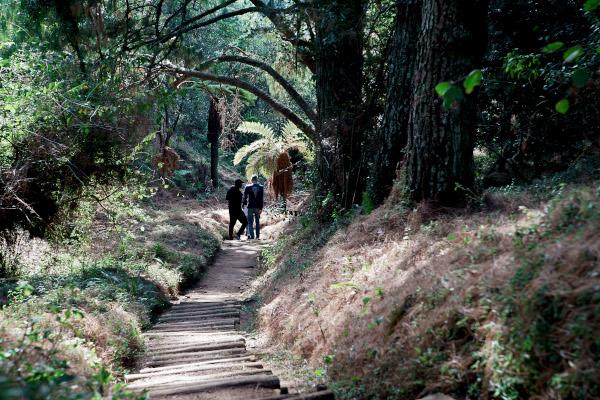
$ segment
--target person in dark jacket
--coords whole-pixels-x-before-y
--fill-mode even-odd
[[[229,226],[229,239],[233,241],[234,237],[233,234],[235,225],[238,220],[240,221],[242,225],[236,235],[237,240],[241,240],[240,236],[244,231],[248,222],[246,217],[242,209],[242,194],[241,190],[243,183],[239,178],[232,187],[227,191],[226,199],[228,202],[228,206],[230,219]]]
[[[264,194],[264,187],[258,183],[258,176],[253,176],[251,180],[253,185],[247,185],[244,191],[243,205],[248,207],[249,231],[249,239],[254,239],[256,229],[256,239],[260,239],[260,216],[262,212],[264,204],[263,200]]]

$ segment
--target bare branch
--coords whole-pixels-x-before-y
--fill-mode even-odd
[[[270,20],[277,30],[281,33],[283,40],[287,41],[296,47],[301,62],[308,67],[311,72],[315,73],[316,69],[316,65],[314,57],[311,50],[313,46],[311,42],[300,38],[282,17],[281,10],[269,6],[262,0],[250,0],[253,5]]]
[[[255,95],[266,103],[272,108],[294,123],[309,139],[315,141],[316,137],[314,127],[307,123],[290,109],[276,100],[272,98],[269,94],[253,85],[237,78],[226,76],[213,74],[205,72],[181,68],[174,65],[165,63],[163,66],[165,70],[176,74],[180,74],[189,77],[194,77],[200,79],[229,85],[243,89]]]
[[[180,25],[183,26],[191,24],[226,7],[238,1],[239,0],[228,0],[223,3],[218,5],[187,20],[184,20]],[[165,23],[164,23],[163,27],[166,27],[171,20],[184,8],[182,7],[166,19]],[[187,5],[188,1],[184,4]]]
[[[167,34],[161,37],[152,40],[147,42],[146,44],[154,43],[157,42],[164,43],[172,38],[180,35],[184,33],[207,26],[222,20],[236,16],[242,15],[253,12],[260,11],[255,7],[249,7],[221,14],[208,20],[187,26],[181,27],[181,26]]]
[[[224,55],[219,57],[214,61],[219,62],[237,62],[253,66],[266,72],[282,86],[290,96],[298,105],[311,121],[315,125],[317,117],[315,112],[290,83],[273,68],[269,65],[261,61],[244,56],[228,55]]]

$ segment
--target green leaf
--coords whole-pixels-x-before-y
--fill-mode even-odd
[[[27,282],[21,282],[16,288],[16,290],[20,292],[24,297],[28,297],[32,295],[34,291],[34,289],[32,285],[31,285]]]
[[[463,85],[467,94],[471,94],[475,88],[481,84],[482,76],[482,71],[478,69],[474,69],[476,70],[471,71],[466,78],[463,83]]]
[[[573,72],[572,76],[572,80],[575,87],[580,88],[584,87],[587,83],[591,76],[591,74],[588,70],[582,69],[578,69]]]
[[[364,305],[366,305],[371,301],[371,297],[366,296],[366,297],[363,298],[362,301]]]
[[[453,241],[456,240],[457,237],[455,233],[450,233],[447,237],[447,238],[449,241]]]
[[[548,44],[542,48],[542,52],[545,53],[552,53],[560,49],[564,46],[564,43],[560,41],[556,41]]]
[[[435,86],[435,90],[437,94],[441,97],[445,96],[446,92],[453,86],[450,82],[441,82]]]
[[[331,285],[330,286],[331,289],[335,289],[349,287],[355,289],[359,289],[359,287],[355,284],[351,282],[338,282],[340,283],[335,283]]]
[[[324,363],[328,365],[332,364],[334,359],[334,356],[332,355],[325,355],[323,358]]]
[[[569,100],[565,98],[557,102],[555,106],[555,109],[558,113],[563,114],[564,114],[569,110],[570,104]]]
[[[569,63],[574,61],[582,55],[583,55],[584,51],[582,47],[580,46],[575,46],[566,50],[563,54],[563,56],[564,62]]]
[[[597,9],[600,5],[600,0],[588,0],[584,3],[583,7],[585,11],[590,12],[591,12]]]
[[[463,92],[458,86],[452,85],[445,93],[443,97],[444,101],[443,104],[444,108],[448,109],[451,108],[454,103],[459,101],[463,99],[464,97]]]

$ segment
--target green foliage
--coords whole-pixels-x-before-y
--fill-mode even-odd
[[[126,203],[139,201],[134,190],[124,188],[101,207],[105,219],[114,223],[110,240],[118,239],[110,252],[105,252],[100,256],[89,250],[93,242],[89,237],[91,226],[87,221],[80,223],[69,221],[79,231],[77,240],[72,240],[67,228],[57,236],[52,256],[41,259],[34,269],[22,269],[18,271],[20,281],[7,280],[0,284],[0,293],[6,306],[0,311],[1,354],[8,358],[0,362],[0,375],[8,377],[7,387],[16,393],[26,393],[25,398],[98,398],[133,399],[144,398],[130,393],[121,385],[115,384],[117,378],[133,366],[144,350],[141,329],[149,326],[155,313],[167,306],[169,296],[176,295],[180,289],[198,277],[220,244],[220,238],[193,223],[197,237],[193,245],[202,250],[203,256],[189,254],[186,247],[175,249],[161,241],[162,237],[153,235],[156,241],[149,249],[139,243],[138,234],[145,234],[144,224],[150,219],[139,207]],[[84,209],[82,214],[84,221],[89,217]],[[120,197],[120,193],[127,193],[130,197]]]
[[[306,158],[311,160],[313,156],[308,141],[297,127],[289,121],[283,126],[279,135],[275,135],[274,131],[269,127],[259,122],[253,122],[245,121],[236,129],[240,132],[247,133],[252,133],[258,135],[259,139],[239,149],[236,153],[233,161],[234,165],[239,165],[247,156],[246,174],[248,178],[256,174],[260,174],[270,178],[277,170],[277,160],[280,154],[287,152],[293,149],[298,151]]]
[[[474,91],[475,87],[479,86],[481,84],[482,78],[482,71],[478,69],[477,69],[470,72],[465,79],[463,83],[464,89],[465,87],[465,92],[466,94],[470,94]]]
[[[372,213],[376,206],[375,205],[371,195],[368,191],[364,191],[362,197],[362,209],[365,214],[368,215]]]
[[[590,12],[595,11],[600,5],[600,0],[586,0],[583,7],[585,11]]]
[[[539,77],[541,73],[540,69],[541,63],[539,57],[534,54],[520,54],[515,50],[507,54],[504,60],[504,71],[512,78],[533,81]],[[558,46],[554,43],[550,44],[551,48]]]
[[[545,53],[552,53],[561,49],[564,45],[564,43],[560,41],[556,41],[558,42],[554,42],[550,43],[542,48],[542,52]]]
[[[464,93],[462,88],[455,84],[447,81],[438,83],[435,87],[435,90],[439,97],[443,98],[443,105],[445,109],[450,109],[455,104],[463,100],[465,94],[471,94],[477,86],[481,85],[482,77],[482,71],[478,69],[475,69],[468,74],[464,79],[462,85],[464,89]]]
[[[555,108],[558,113],[563,114],[567,113],[570,107],[570,103],[568,99],[562,99],[555,104]]]
[[[575,61],[580,57],[583,55],[584,51],[582,47],[578,45],[570,48],[566,50],[563,54],[563,58],[565,63],[570,63]]]

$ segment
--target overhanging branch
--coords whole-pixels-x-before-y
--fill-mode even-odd
[[[268,5],[262,0],[249,0],[262,14],[266,16],[280,33],[285,41],[287,41],[293,45],[297,49],[300,60],[303,64],[307,66],[312,73],[315,73],[316,69],[316,65],[314,57],[311,52],[312,43],[299,37],[292,27],[290,27],[283,17],[280,9],[274,8]]]
[[[226,76],[213,74],[205,72],[181,68],[169,63],[165,63],[162,68],[169,72],[189,77],[194,77],[203,80],[215,82],[229,85],[243,89],[255,95],[266,103],[272,108],[294,123],[308,138],[314,141],[316,140],[315,130],[311,125],[307,123],[290,109],[273,98],[266,92],[247,82],[237,78]]]
[[[261,61],[244,56],[228,55],[218,57],[215,61],[218,62],[237,62],[249,65],[261,69],[266,72],[282,86],[290,96],[298,105],[314,125],[316,123],[317,117],[315,112],[290,83],[273,68],[269,65]]]

